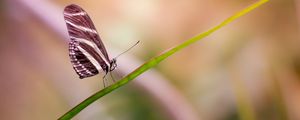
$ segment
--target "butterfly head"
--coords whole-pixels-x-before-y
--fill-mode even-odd
[[[110,67],[109,71],[112,71],[117,67],[116,60],[114,57],[110,62]]]

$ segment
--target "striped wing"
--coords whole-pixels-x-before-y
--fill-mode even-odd
[[[102,70],[106,71],[109,67],[109,63],[110,61],[106,50],[97,32],[93,23],[88,15],[83,9],[76,5],[72,4],[73,5],[66,6],[64,10],[64,16],[70,38],[69,47],[69,56],[70,56],[73,67],[80,78],[84,78],[88,77],[93,76],[99,73],[98,71],[102,69]]]

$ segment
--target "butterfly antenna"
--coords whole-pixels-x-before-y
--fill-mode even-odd
[[[118,57],[127,52],[137,45],[140,41],[137,41],[136,43],[125,51],[116,56],[114,59],[118,58]]]

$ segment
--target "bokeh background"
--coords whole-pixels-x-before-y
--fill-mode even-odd
[[[168,58],[154,68],[140,76],[135,80],[95,102],[76,116],[74,120],[300,120],[300,38],[299,34],[300,12],[300,0],[270,0],[270,2],[253,11],[202,40]],[[113,74],[118,78],[124,76],[149,59],[195,35],[205,31],[217,24],[236,12],[255,2],[254,0],[117,0],[3,0],[0,3],[0,80],[0,117],[4,120],[51,120],[56,119],[89,96],[103,88],[102,81],[102,74],[84,80],[80,80],[71,66],[68,54],[68,36],[62,12],[65,6],[72,3],[80,5],[88,12],[101,36],[111,57],[115,56],[139,40],[141,41],[139,45],[118,59],[118,68]]]

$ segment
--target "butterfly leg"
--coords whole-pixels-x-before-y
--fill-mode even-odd
[[[106,86],[107,81],[106,77],[107,73],[103,76],[103,84],[105,89],[107,85]]]
[[[109,72],[110,75],[113,81],[114,84],[116,82],[111,72]]]

